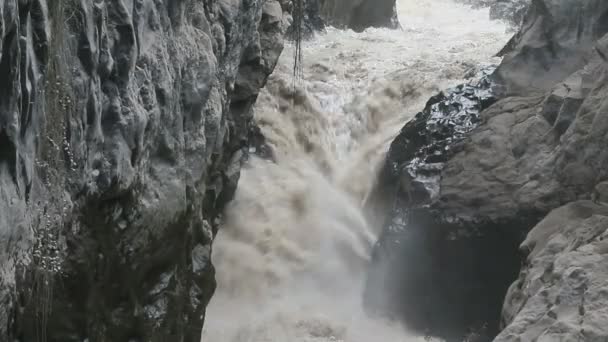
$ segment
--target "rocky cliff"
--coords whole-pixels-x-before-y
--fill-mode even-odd
[[[215,289],[214,270],[210,261],[211,241],[217,229],[223,207],[233,195],[247,148],[252,104],[281,53],[284,23],[283,10],[278,1],[110,0],[88,1],[0,0],[0,273],[0,341],[199,341],[206,305]]]
[[[505,58],[494,74],[496,103],[483,110],[474,128],[463,124],[471,121],[476,111],[465,110],[472,98],[480,103],[475,107],[483,109],[483,100],[474,88],[465,99],[455,101],[445,94],[431,100],[427,108],[405,127],[391,146],[373,201],[387,213],[385,231],[376,248],[368,290],[368,305],[386,308],[416,329],[457,341],[468,335],[489,342],[503,328],[496,341],[577,340],[598,341],[606,338],[604,303],[608,297],[601,289],[605,282],[603,260],[603,237],[606,231],[605,182],[608,178],[608,155],[605,148],[608,129],[606,74],[608,50],[608,3],[603,1],[539,0],[532,2],[519,31],[504,51]],[[509,289],[501,318],[501,309],[507,288],[517,276],[522,259],[518,246],[523,241],[521,249],[525,257],[519,278]]]

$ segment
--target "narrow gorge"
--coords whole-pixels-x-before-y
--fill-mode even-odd
[[[377,341],[496,342],[606,341],[608,337],[608,264],[604,237],[608,235],[608,107],[608,2],[593,0],[0,0],[0,341],[15,342],[373,342]]]

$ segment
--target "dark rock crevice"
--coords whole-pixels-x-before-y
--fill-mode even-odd
[[[536,221],[536,217],[525,221],[481,224],[475,225],[479,232],[469,233],[469,226],[447,223],[425,212],[410,212],[410,225],[403,233],[384,235],[378,243],[378,254],[374,255],[374,268],[370,271],[366,297],[368,306],[380,312],[384,312],[401,321],[410,329],[450,341],[459,342],[478,334],[472,341],[489,341],[498,334],[504,297],[510,284],[519,272],[521,256],[517,249],[525,233]]]

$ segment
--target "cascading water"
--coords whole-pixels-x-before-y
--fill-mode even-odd
[[[399,0],[398,6],[402,30],[369,29],[362,33],[332,29],[304,43],[304,78],[294,95],[292,91],[292,47],[288,47],[256,106],[256,119],[275,155],[275,162],[252,158],[243,172],[235,199],[226,211],[224,222],[214,244],[213,260],[217,271],[218,289],[208,308],[203,342],[322,342],[423,341],[405,331],[399,324],[367,317],[362,307],[362,291],[371,250],[381,227],[368,226],[361,207],[372,186],[377,165],[382,160],[388,144],[410,116],[423,107],[425,101],[436,91],[460,83],[467,70],[495,62],[492,57],[508,39],[505,26],[499,22],[490,22],[487,10],[475,10],[448,0]]]

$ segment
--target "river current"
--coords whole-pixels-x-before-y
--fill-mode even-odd
[[[303,77],[293,95],[293,46],[287,45],[277,66],[255,107],[255,118],[274,151],[276,162],[252,158],[243,170],[235,200],[227,208],[222,226],[214,243],[212,255],[219,287],[208,308],[203,336],[203,342],[328,342],[425,341],[398,323],[367,316],[362,306],[362,296],[371,250],[382,228],[368,225],[361,207],[373,186],[376,172],[392,139],[409,118],[422,109],[427,99],[439,90],[461,83],[468,72],[500,61],[494,55],[509,39],[506,24],[489,20],[488,9],[475,9],[447,0],[398,0],[398,11],[402,29],[369,29],[362,33],[330,28],[303,44]]]

